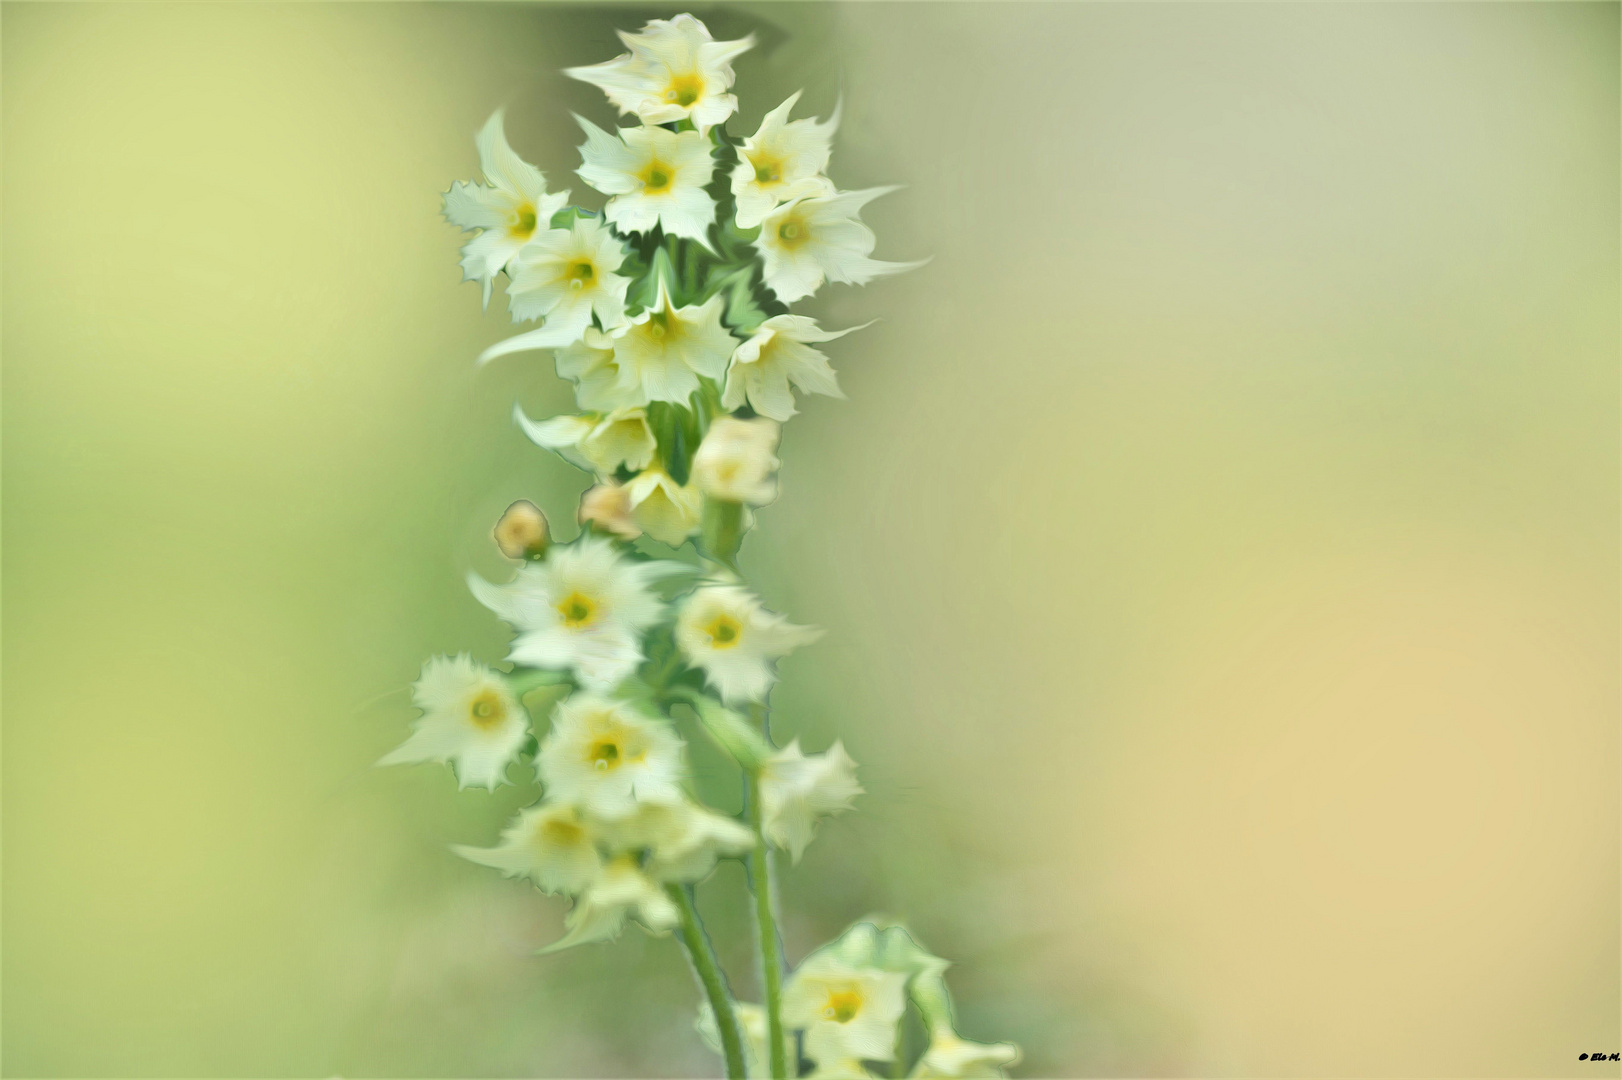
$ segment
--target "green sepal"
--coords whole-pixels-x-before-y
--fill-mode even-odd
[[[730,567],[734,565],[744,534],[742,503],[706,497],[701,517],[700,540],[706,555]]]
[[[708,696],[686,691],[679,696],[692,706],[706,734],[744,769],[752,773],[758,770],[773,753],[773,749],[758,730],[743,716],[727,708]]]
[[[656,453],[665,470],[679,484],[685,485],[689,479],[691,458],[701,440],[700,422],[695,409],[669,402],[652,402],[647,407],[647,421],[657,443]]]
[[[548,227],[552,229],[569,229],[577,219],[597,219],[599,215],[595,212],[571,204],[556,212],[549,220]]]
[[[723,293],[727,300],[722,320],[730,327],[746,334],[751,333],[763,323],[768,316],[756,300],[753,287],[754,266],[750,264],[737,269],[721,266],[712,269],[711,280],[706,287],[708,294]]]
[[[918,1010],[927,1030],[933,1033],[940,1030],[955,1031],[954,1012],[950,994],[942,975],[937,973],[915,976],[908,988],[909,997]]]
[[[568,672],[526,667],[516,667],[511,671],[503,676],[509,688],[515,696],[520,699],[532,692],[543,687],[572,686],[573,680]]]
[[[657,299],[659,282],[663,281],[667,291],[673,294],[677,291],[677,278],[669,253],[663,245],[654,250],[645,270],[628,290],[626,298],[627,307],[645,310],[652,307]]]

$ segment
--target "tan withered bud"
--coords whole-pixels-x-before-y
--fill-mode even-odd
[[[544,558],[549,544],[548,522],[538,507],[526,500],[520,500],[509,506],[493,529],[493,536],[498,547],[506,557],[521,560],[538,560]]]
[[[632,517],[629,490],[625,487],[609,479],[589,489],[582,496],[577,518],[580,523],[628,540],[635,540],[643,532]]]

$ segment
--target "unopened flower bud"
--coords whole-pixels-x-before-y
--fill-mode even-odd
[[[779,437],[779,424],[767,418],[743,419],[723,417],[713,423],[692,460],[692,482],[709,498],[761,506],[776,498],[777,488],[773,474],[780,464],[774,453]]]
[[[493,536],[503,555],[516,560],[539,560],[545,556],[549,543],[548,521],[538,507],[526,500],[520,500],[510,505],[495,526]]]
[[[627,540],[635,540],[643,532],[633,518],[629,492],[626,487],[611,480],[607,480],[587,490],[582,496],[577,518],[580,523]]]

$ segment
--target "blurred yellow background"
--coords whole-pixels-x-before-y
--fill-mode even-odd
[[[1619,1049],[1618,4],[1027,5],[968,4],[700,6],[717,37],[755,31],[762,44],[738,63],[742,131],[799,86],[812,111],[846,105],[831,172],[842,187],[907,184],[869,209],[884,258],[934,261],[862,291],[832,286],[801,309],[836,326],[882,321],[828,348],[851,400],[813,399],[785,431],[783,492],[744,551],[769,603],[829,633],[783,666],[780,732],[849,746],[871,792],[783,878],[791,958],[871,909],[906,914],[926,943],[950,958],[966,1036],[1023,1043],[1026,1075],[1619,1076],[1577,1055]],[[525,495],[566,521],[586,477],[528,445],[507,418],[514,397],[536,416],[570,408],[569,390],[534,353],[473,370],[478,350],[510,332],[499,295],[486,315],[454,263],[461,238],[438,218],[438,193],[476,170],[471,133],[500,104],[516,149],[586,201],[569,110],[609,122],[601,95],[557,70],[616,54],[612,32],[680,9],[441,5],[7,4],[3,8],[4,696],[3,1070],[7,1076],[702,1075],[719,1067],[690,1030],[696,994],[673,941],[642,937],[540,959],[529,952],[558,934],[564,905],[451,856],[450,842],[486,843],[534,788],[457,793],[448,770],[370,768],[408,729],[406,686],[427,654],[463,648],[499,660],[505,634],[460,584],[467,567],[497,572],[486,531],[504,505]],[[700,893],[737,987],[751,994],[736,868]],[[707,784],[727,797],[721,765],[699,753]]]

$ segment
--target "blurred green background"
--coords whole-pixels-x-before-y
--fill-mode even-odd
[[[695,7],[721,38],[755,32],[761,46],[738,62],[741,132],[797,87],[815,112],[846,105],[831,172],[842,187],[907,184],[869,209],[884,259],[934,258],[925,269],[860,290],[832,286],[802,308],[833,325],[881,322],[829,348],[851,400],[813,399],[785,431],[783,492],[744,554],[769,603],[829,633],[784,665],[779,730],[817,749],[843,737],[871,792],[783,877],[787,948],[795,958],[868,910],[902,913],[953,969],[966,1036],[1023,1043],[1026,1075],[1617,1076],[1576,1056],[1619,1047],[1618,4],[1015,5],[911,4]],[[474,370],[477,351],[510,332],[499,296],[487,315],[460,276],[437,194],[476,170],[471,133],[501,104],[516,148],[583,199],[570,110],[607,123],[601,95],[557,70],[614,56],[612,32],[679,9],[523,5],[6,4],[3,9],[4,695],[3,1060],[8,1076],[702,1075],[719,1068],[690,1030],[696,992],[671,939],[530,956],[559,932],[564,904],[452,857],[450,842],[487,843],[533,788],[457,793],[448,770],[370,768],[408,729],[407,686],[426,654],[463,648],[497,660],[505,634],[460,584],[465,569],[499,572],[486,532],[503,506],[525,495],[566,521],[585,477],[528,445],[507,418],[515,397],[535,416],[569,408],[568,390],[533,353]],[[752,994],[734,866],[700,891],[736,985]],[[725,801],[725,771],[700,755],[706,784]]]

